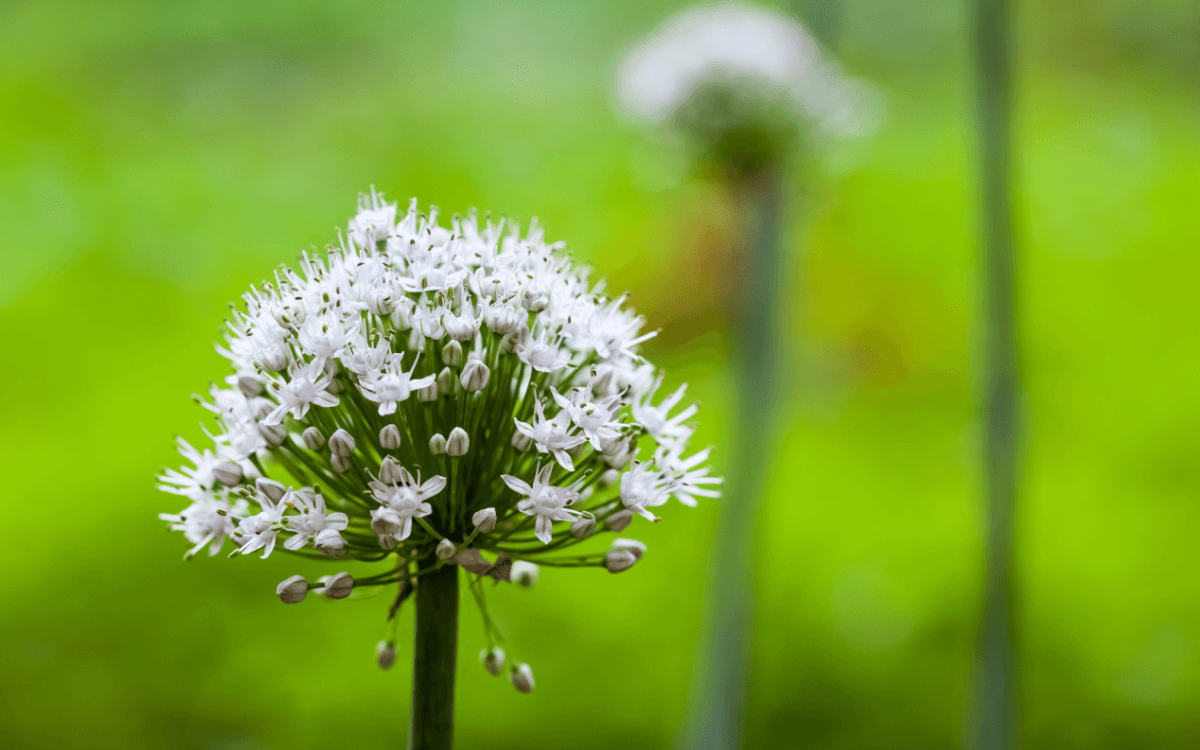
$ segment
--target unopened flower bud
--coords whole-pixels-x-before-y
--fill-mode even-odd
[[[505,652],[498,645],[493,647],[481,650],[479,657],[481,663],[489,673],[495,676],[499,676],[503,671],[505,663]]]
[[[521,663],[517,667],[511,674],[510,678],[512,683],[517,690],[522,693],[529,693],[533,691],[535,687],[535,683],[530,666],[525,663]]]
[[[436,547],[435,552],[436,556],[441,560],[447,560],[455,555],[456,551],[454,543],[448,539],[442,539]]]
[[[262,352],[260,360],[258,362],[265,371],[276,372],[284,370],[287,366],[289,361],[288,352],[284,346],[274,346]]]
[[[387,641],[379,641],[376,647],[376,657],[379,667],[384,670],[388,670],[394,665],[396,658],[396,650],[394,644]]]
[[[620,473],[617,469],[609,469],[602,474],[599,481],[603,487],[609,487],[614,485],[619,481]]]
[[[308,589],[308,584],[304,577],[299,575],[294,575],[284,580],[277,586],[276,593],[280,600],[287,604],[297,603],[303,601],[306,597]]]
[[[524,316],[515,309],[506,305],[500,305],[490,309],[487,316],[487,323],[490,330],[499,335],[506,336],[515,332],[519,327]]]
[[[327,391],[332,394],[338,394],[344,389],[340,381],[337,377],[332,377],[326,388]]]
[[[452,370],[448,367],[444,367],[440,373],[439,373],[435,382],[441,395],[449,394],[452,380]]]
[[[350,469],[351,465],[348,456],[333,455],[331,458],[331,465],[335,472],[340,473],[338,474],[344,473]]]
[[[354,585],[354,579],[348,572],[341,572],[331,577],[325,581],[324,590],[324,597],[331,599],[340,599],[348,597],[352,592]]]
[[[463,369],[459,379],[462,386],[465,390],[472,392],[476,392],[480,391],[487,386],[490,376],[490,370],[483,362],[477,359],[469,359]]]
[[[511,353],[515,351],[516,345],[516,339],[511,335],[503,337],[500,341],[499,347],[501,352],[506,353]]]
[[[345,543],[339,531],[332,529],[324,529],[315,535],[313,543],[315,548],[319,551],[331,557],[341,557],[344,552]]]
[[[519,452],[524,453],[528,452],[532,444],[532,438],[518,431],[514,433],[512,440],[512,444]]]
[[[571,523],[570,529],[571,535],[578,539],[584,539],[589,537],[595,533],[595,519],[591,516],[581,516]]]
[[[539,567],[534,563],[519,560],[512,562],[511,581],[525,588],[531,588],[537,583],[539,576]]]
[[[367,302],[368,308],[371,313],[376,315],[383,316],[391,314],[395,308],[395,300],[390,292],[381,291],[368,295]]]
[[[451,340],[442,350],[442,360],[447,365],[456,367],[461,364],[463,355],[462,346],[458,340]]]
[[[436,456],[446,453],[447,447],[447,442],[445,437],[440,433],[436,433],[430,438],[429,445],[429,449],[430,453]]]
[[[279,502],[287,492],[287,488],[280,482],[263,477],[261,477],[256,480],[255,484],[258,491],[264,495],[274,503]]]
[[[549,304],[549,293],[544,287],[540,287],[536,285],[530,285],[524,289],[521,299],[521,304],[524,309],[536,313],[545,310]]]
[[[489,533],[495,529],[497,518],[497,514],[494,507],[489,507],[473,513],[472,520],[473,525],[477,528],[480,533]]]
[[[258,431],[270,447],[277,447],[283,443],[286,437],[286,429],[281,425],[266,425],[258,423]]]
[[[302,440],[306,448],[315,451],[320,449],[325,444],[325,439],[321,432],[315,427],[310,426],[303,431],[302,436]]]
[[[212,472],[214,478],[222,484],[231,487],[236,486],[241,480],[243,473],[242,467],[236,463],[232,462],[223,462],[213,467]]]
[[[401,435],[396,424],[388,424],[379,432],[379,440],[381,448],[385,450],[395,450],[399,448],[401,444]]]
[[[419,352],[423,350],[425,337],[418,328],[419,327],[414,326],[409,335],[407,343],[409,350]]]
[[[432,402],[437,400],[439,396],[439,389],[437,383],[435,382],[428,386],[420,389],[417,394],[419,400],[423,402]]]
[[[605,567],[611,573],[618,573],[629,569],[636,563],[638,558],[630,551],[625,549],[618,549],[614,548],[609,550],[606,554],[605,559]]]
[[[470,445],[469,437],[465,430],[460,427],[455,427],[451,432],[447,440],[445,452],[452,457],[458,457],[464,455],[468,452]]]
[[[390,485],[399,483],[402,479],[401,467],[389,456],[383,459],[380,466],[378,474],[379,481],[385,484]]]
[[[329,446],[331,451],[334,456],[348,457],[355,451],[356,445],[354,438],[345,430],[339,428],[329,439]]]
[[[263,388],[263,384],[261,380],[253,375],[243,374],[237,377],[237,385],[240,391],[249,399],[254,398],[260,395]]]
[[[645,544],[639,540],[623,538],[614,539],[609,550],[626,550],[633,554],[635,558],[640,560],[647,548]]]
[[[626,509],[610,515],[606,521],[606,525],[611,531],[618,532],[623,531],[631,522],[633,518],[633,511]]]

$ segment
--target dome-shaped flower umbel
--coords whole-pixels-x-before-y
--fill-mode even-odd
[[[698,497],[716,497],[720,481],[698,466],[708,454],[688,449],[692,408],[668,418],[683,391],[656,405],[652,396],[662,377],[638,352],[643,321],[623,305],[624,297],[611,299],[555,244],[547,244],[535,221],[525,232],[506,220],[479,222],[473,213],[440,225],[436,208],[421,214],[414,199],[405,215],[373,193],[362,199],[344,237],[322,255],[303,254],[297,270],[285,268],[244,295],[245,308],[235,310],[221,352],[234,368],[203,404],[218,422],[211,447],[199,450],[180,439],[181,453],[192,465],[162,473],[160,488],[192,502],[189,507],[161,517],[187,536],[190,557],[206,546],[213,555],[232,539],[233,555],[276,552],[337,561],[386,562],[378,575],[338,579],[339,598],[352,586],[398,584],[400,593],[390,613],[433,571],[460,565],[474,583],[485,577],[507,582],[517,561],[548,567],[613,568],[607,541],[577,531],[584,525],[598,537],[612,532],[607,520],[632,508],[648,518],[673,495],[689,505]],[[282,590],[291,602],[326,584],[292,579]],[[484,586],[471,585],[472,595],[482,607]],[[485,615],[492,649],[500,639]],[[514,672],[519,687],[533,682],[524,672]],[[628,476],[614,482],[613,469]]]

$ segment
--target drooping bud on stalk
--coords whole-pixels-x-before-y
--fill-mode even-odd
[[[573,521],[570,528],[571,534],[578,539],[584,539],[589,537],[595,533],[595,518],[589,515],[587,516],[582,516]]]
[[[445,437],[440,433],[436,433],[430,438],[429,446],[430,453],[434,455],[441,455],[447,452],[447,442]]]
[[[394,665],[396,658],[396,649],[394,643],[386,641],[379,641],[376,647],[376,659],[380,668],[384,670],[388,670]]]
[[[477,359],[470,359],[464,367],[460,376],[460,383],[465,390],[472,392],[477,392],[486,387],[490,377],[490,370],[483,362]]]
[[[256,480],[255,484],[258,491],[275,503],[279,502],[287,492],[287,488],[280,482],[263,477],[261,477]]]
[[[489,507],[473,513],[472,520],[473,525],[477,528],[480,533],[489,533],[495,529],[497,518],[497,514],[494,507]]]
[[[451,432],[446,444],[446,453],[452,457],[460,457],[468,452],[470,445],[469,437],[464,429],[456,426]]]
[[[259,423],[258,430],[260,434],[270,447],[277,447],[283,443],[286,437],[286,429],[281,425],[266,425]]]
[[[442,560],[448,560],[456,554],[456,549],[454,543],[448,539],[442,539],[436,547],[435,549],[435,553],[438,558]]]
[[[379,438],[380,446],[385,450],[396,450],[400,448],[401,444],[401,434],[396,424],[388,424],[380,431]]]
[[[385,484],[390,485],[400,483],[402,479],[401,467],[389,456],[383,459],[380,466],[378,474],[379,481]]]
[[[481,650],[479,656],[480,662],[491,675],[498,676],[502,673],[505,665],[505,652],[498,645]]]
[[[276,593],[280,600],[287,604],[299,603],[305,599],[308,591],[308,584],[304,577],[299,575],[294,575],[284,580],[277,586]]]
[[[223,462],[213,467],[212,471],[214,478],[222,484],[231,487],[236,486],[241,480],[243,473],[242,467],[236,463],[230,462]]]
[[[442,360],[447,365],[456,367],[461,364],[463,355],[462,346],[458,340],[451,340],[442,350]]]
[[[329,439],[329,446],[333,456],[348,457],[355,451],[356,445],[354,438],[345,430],[339,428]]]
[[[319,551],[331,557],[340,557],[344,554],[345,548],[345,543],[339,531],[332,529],[324,529],[318,532],[314,538],[314,547]]]
[[[618,573],[626,570],[630,568],[637,562],[637,558],[628,550],[615,549],[611,549],[606,553],[605,562],[605,566],[610,573]]]
[[[626,509],[610,515],[606,520],[606,524],[607,528],[615,532],[620,532],[629,526],[633,518],[633,511]]]
[[[519,692],[527,694],[533,691],[535,687],[535,683],[530,666],[526,663],[520,663],[511,674],[510,678],[513,685]]]
[[[340,599],[348,597],[352,592],[354,585],[353,577],[348,572],[341,572],[331,577],[325,582],[324,591],[324,597],[331,599]]]
[[[526,588],[531,588],[537,583],[539,576],[539,566],[532,562],[518,560],[512,563],[511,578],[512,582]]]
[[[436,384],[441,395],[445,395],[449,394],[452,380],[452,370],[448,367],[444,367],[442,371],[437,375]]]
[[[315,451],[320,449],[325,444],[325,439],[321,432],[315,427],[310,426],[303,431],[302,436],[302,440],[306,448]]]

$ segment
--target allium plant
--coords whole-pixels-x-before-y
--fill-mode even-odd
[[[336,563],[347,559],[380,563],[379,573],[355,579],[343,571],[311,582],[298,575],[281,582],[276,593],[285,603],[301,602],[311,590],[339,600],[361,586],[396,586],[396,598],[386,613],[393,634],[377,645],[378,663],[388,669],[396,658],[394,615],[413,592],[417,601],[412,746],[450,747],[459,573],[464,570],[472,597],[481,609],[489,643],[480,656],[485,668],[527,693],[535,684],[530,666],[507,658],[485,606],[486,581],[533,585],[540,566],[626,571],[640,559],[646,546],[630,538],[590,539],[624,532],[638,515],[648,523],[671,498],[692,507],[699,497],[716,497],[721,479],[709,475],[707,449],[689,449],[695,405],[681,407],[686,385],[660,399],[662,376],[637,350],[651,336],[621,296],[612,299],[533,222],[523,236],[515,224],[457,216],[441,227],[436,207],[420,214],[415,198],[404,216],[371,191],[338,243],[320,256],[302,254],[297,271],[286,267],[244,295],[244,309],[235,309],[220,353],[231,361],[234,371],[200,403],[217,419],[211,447],[200,450],[179,438],[180,452],[191,465],[161,474],[160,489],[189,500],[188,508],[161,516],[192,545],[185,558],[233,544],[231,555],[286,553]]]

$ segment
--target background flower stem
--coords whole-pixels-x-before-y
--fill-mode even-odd
[[[988,520],[986,574],[978,659],[974,746],[980,750],[1000,750],[1015,747],[1017,721],[1012,613],[1013,589],[1012,571],[1014,506],[1016,497],[1018,434],[1018,381],[1015,320],[1015,272],[1010,168],[1011,50],[1008,0],[976,0],[975,10],[978,88],[978,116],[982,194],[982,221],[984,252],[985,393],[984,414]]]
[[[413,662],[412,713],[409,750],[448,750],[452,748],[458,615],[458,566],[447,565],[419,576],[416,597],[416,629]]]
[[[687,747],[691,750],[722,750],[741,747],[754,607],[752,583],[752,556],[755,529],[768,466],[774,397],[781,226],[783,203],[783,171],[778,166],[762,169],[735,185],[745,227],[737,333],[738,425],[728,492],[720,501],[718,531],[714,540],[708,614],[700,663],[693,688],[692,713]]]

